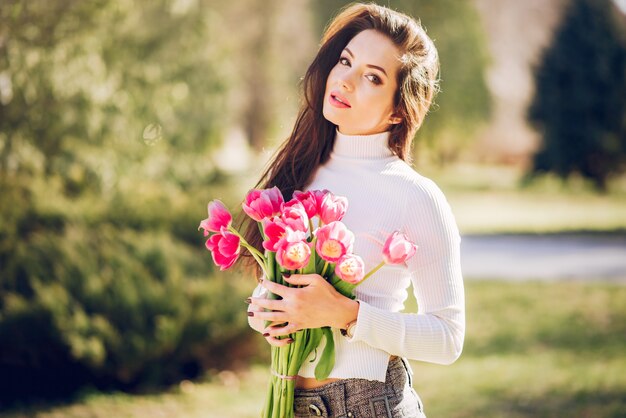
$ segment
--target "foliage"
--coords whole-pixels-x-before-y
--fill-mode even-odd
[[[67,198],[58,182],[31,182],[26,189],[3,183],[2,210],[0,265],[0,370],[11,388],[3,388],[0,402],[28,395],[60,395],[87,383],[103,388],[115,386],[131,389],[141,385],[158,385],[197,375],[208,368],[226,365],[239,358],[229,345],[249,339],[242,301],[252,285],[233,277],[211,277],[212,264],[202,251],[202,244],[195,220],[203,215],[203,204],[183,192],[179,184],[163,181],[165,177],[147,180],[128,175],[110,196],[84,195],[78,198]],[[201,192],[195,184],[192,193]]]
[[[626,70],[626,18],[610,0],[572,0],[550,46],[545,51],[541,61],[535,70],[536,84],[536,93],[528,114],[529,119],[539,130],[543,137],[543,144],[534,157],[532,172],[552,172],[565,179],[574,172],[592,180],[598,189],[605,190],[607,179],[626,168]]]
[[[203,252],[197,221],[205,213],[204,192],[222,193],[231,186],[206,153],[218,145],[226,118],[221,118],[228,75],[216,64],[226,51],[225,43],[213,43],[217,10],[196,3],[185,10],[179,3],[153,2],[139,6],[131,1],[47,1],[4,2],[0,10],[0,278],[0,373],[11,386],[2,388],[0,402],[28,396],[67,394],[86,382],[99,387],[157,385],[196,375],[207,368],[233,361],[238,355],[227,348],[235,341],[245,340],[247,324],[239,301],[249,289],[240,281],[211,281],[212,264]]]

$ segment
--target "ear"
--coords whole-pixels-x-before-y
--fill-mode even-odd
[[[388,120],[388,123],[393,124],[398,124],[402,122],[402,118],[392,115],[391,115]]]

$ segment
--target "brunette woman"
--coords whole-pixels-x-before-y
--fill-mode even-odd
[[[335,342],[335,366],[327,380],[317,381],[314,377],[315,361],[306,360],[296,378],[295,416],[362,417],[425,417],[422,402],[412,387],[412,372],[408,360],[450,364],[461,355],[465,329],[464,291],[460,265],[460,237],[451,209],[439,187],[410,167],[411,143],[424,120],[438,89],[438,54],[433,42],[418,22],[406,15],[378,5],[356,3],[344,8],[327,27],[318,52],[303,80],[304,100],[291,135],[282,145],[257,184],[257,188],[278,187],[288,200],[296,190],[328,190],[349,200],[349,208],[343,221],[355,235],[354,252],[364,259],[366,272],[378,264],[384,239],[394,230],[402,230],[418,247],[416,254],[403,265],[386,265],[356,289],[356,300],[343,297],[319,275],[293,275],[285,280],[299,288],[283,286],[264,279],[255,291],[248,309],[251,326],[263,334],[271,345],[284,345],[291,341],[277,338],[305,328],[332,326]],[[411,283],[418,303],[418,312],[402,313]],[[261,249],[261,239],[256,224],[250,224],[245,237]],[[270,300],[263,297],[263,290],[282,296],[281,300]],[[269,327],[264,327],[265,320],[273,321]]]

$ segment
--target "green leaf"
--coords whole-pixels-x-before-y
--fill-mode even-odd
[[[334,367],[335,359],[335,351],[333,335],[330,327],[324,327],[320,330],[322,330],[323,334],[326,338],[326,344],[323,351],[319,361],[315,369],[315,376],[317,380],[322,380],[327,378]]]
[[[322,330],[318,328],[313,329],[309,329],[310,333],[309,338],[302,352],[302,363],[307,358],[312,351],[316,349],[321,341],[323,334]]]
[[[352,284],[340,279],[339,277],[333,274],[330,279],[330,282],[337,291],[343,295],[352,299],[355,298],[354,294],[354,290],[356,285]]]
[[[316,257],[315,263],[316,267],[316,272],[321,272],[324,266],[324,260],[320,257]]]

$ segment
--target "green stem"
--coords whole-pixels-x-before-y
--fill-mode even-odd
[[[248,245],[242,243],[242,247],[243,246],[249,250],[251,254],[255,259],[260,266],[263,271],[265,276],[268,277],[266,267],[265,269],[265,264],[263,260],[263,256],[257,251],[252,247]]]
[[[250,252],[255,254],[259,256],[261,258],[263,258],[263,254],[258,250],[249,244],[241,234],[231,225],[228,229],[229,231],[239,237],[241,245],[247,248]]]
[[[287,400],[286,391],[286,379],[281,379],[280,390],[280,401],[279,416],[282,417],[286,416],[286,404]],[[280,360],[281,366],[279,374],[285,375],[289,372],[287,367],[290,351],[290,345],[285,347],[280,347],[281,356]]]
[[[365,281],[368,278],[385,265],[385,262],[383,261],[375,267],[369,272],[364,276],[364,278],[357,284],[359,285]]]
[[[325,261],[325,262],[324,266],[320,275],[323,277],[324,277],[325,273],[329,263],[327,262],[329,261]]]
[[[280,411],[280,396],[282,381],[283,380],[275,376],[274,387],[274,395],[273,404],[274,402],[272,413],[272,418],[281,418]]]
[[[299,355],[300,353],[296,350],[300,347],[296,346],[296,344],[302,337],[302,332],[293,334],[294,342],[290,344],[289,364],[287,368],[287,374],[291,376],[296,375],[298,371],[292,372],[293,364],[299,364]],[[287,417],[292,417],[294,409],[294,402],[295,380],[288,380],[286,383],[287,388],[286,401],[286,413]]]
[[[249,244],[244,240],[241,240],[241,245],[249,249],[250,252],[254,254],[260,258],[263,258],[264,256],[261,252],[254,247]]]
[[[230,232],[234,234],[240,238],[240,244],[248,250],[255,259],[262,269],[267,277],[267,272],[265,268],[265,264],[263,261],[265,256],[259,251],[248,243],[242,235],[231,225],[228,229]]]
[[[273,402],[274,392],[274,383],[275,377],[271,373],[268,386],[265,403],[262,415],[263,418],[267,418],[271,417],[272,413]],[[270,350],[271,350],[270,355],[271,362],[270,363],[270,368],[273,367],[273,363],[275,347],[271,345]]]

